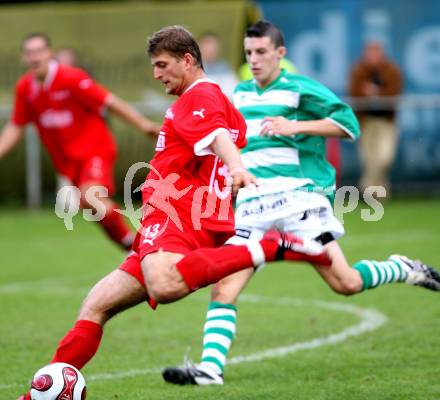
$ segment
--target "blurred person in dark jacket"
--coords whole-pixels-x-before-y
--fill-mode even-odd
[[[389,186],[388,172],[394,160],[397,146],[398,133],[396,122],[396,104],[394,96],[401,94],[402,84],[402,79],[399,67],[388,58],[382,44],[376,41],[366,42],[361,59],[353,66],[350,77],[349,95],[356,97],[362,97],[366,101],[360,102],[357,115],[360,122],[362,133],[360,140],[360,151],[363,170],[359,183],[360,189],[364,190],[370,186],[383,186],[388,192]]]

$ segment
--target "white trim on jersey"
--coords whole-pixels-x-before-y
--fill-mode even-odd
[[[296,108],[299,106],[300,93],[289,90],[270,90],[259,95],[257,92],[242,91],[238,91],[234,94],[233,99],[234,106],[239,109],[243,107],[260,106],[284,106]]]
[[[48,72],[45,78],[43,85],[44,88],[47,89],[49,88],[54,80],[56,75],[59,68],[59,64],[55,61],[53,60],[49,62],[48,67]]]
[[[349,137],[350,141],[354,142],[356,139],[355,135],[347,128],[343,125],[339,123],[333,119],[329,117],[324,118],[326,119],[332,122],[332,123],[340,128],[349,135]]]
[[[211,83],[217,85],[219,84],[210,79],[206,78],[202,78],[193,82],[184,92],[185,93],[187,92],[197,85],[197,84],[202,83]]]
[[[271,166],[275,164],[282,164],[299,165],[299,154],[297,149],[292,147],[270,147],[253,151],[242,154],[242,158],[245,168],[253,168]]]
[[[225,128],[218,128],[216,129],[194,144],[194,154],[198,156],[212,155],[214,154],[211,149],[210,146],[215,139],[220,133],[224,132],[228,134],[229,136],[229,131]]]

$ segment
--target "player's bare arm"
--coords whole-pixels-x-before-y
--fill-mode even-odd
[[[142,115],[126,102],[113,94],[106,99],[106,105],[111,112],[115,114],[119,117],[132,125],[141,131],[153,137],[158,136],[160,127],[158,125]]]
[[[281,116],[276,117],[266,117],[262,122],[262,128],[260,134],[264,136],[282,135],[283,136],[292,136],[298,134],[304,134],[312,136],[339,137],[344,138],[349,136],[344,130],[330,119],[326,119],[303,121],[289,120]]]
[[[1,158],[16,146],[23,136],[24,130],[22,127],[18,126],[11,122],[8,122],[4,127],[0,136],[0,158]]]
[[[253,184],[257,185],[257,179],[250,173],[246,170],[243,164],[238,150],[226,131],[217,135],[211,146],[213,152],[226,164],[233,179],[232,189],[234,196],[241,187],[247,186]]]

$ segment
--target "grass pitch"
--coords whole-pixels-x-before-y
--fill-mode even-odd
[[[92,362],[83,370],[88,386],[88,399],[253,399],[326,399],[424,399],[440,399],[440,294],[397,283],[348,298],[333,294],[313,270],[305,264],[278,264],[270,265],[253,279],[239,304],[238,335],[230,355],[234,362],[226,368],[226,384],[221,387],[176,387],[163,382],[159,372],[163,366],[180,364],[188,347],[190,356],[198,362],[201,349],[201,335],[209,292],[205,289],[177,303],[160,307],[154,312],[142,305],[119,316],[108,324],[100,350]],[[0,399],[14,399],[23,392],[34,372],[49,361],[58,341],[72,325],[83,297],[96,281],[119,264],[125,257],[102,234],[96,226],[76,218],[73,232],[66,231],[62,222],[49,210],[33,214],[25,211],[4,209],[0,211],[1,253],[0,286]],[[386,204],[384,218],[379,222],[363,222],[358,211],[344,216],[346,236],[339,240],[350,262],[363,258],[383,259],[394,253],[403,253],[440,267],[440,245],[439,199],[393,201]],[[376,323],[385,322],[376,329],[364,317],[372,309]]]

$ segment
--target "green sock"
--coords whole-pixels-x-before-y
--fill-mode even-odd
[[[211,302],[209,305],[204,328],[203,350],[201,364],[205,365],[219,374],[223,374],[227,356],[236,332],[236,318],[237,310],[235,305],[231,304],[225,304],[217,302]]]
[[[393,260],[383,261],[378,261],[362,260],[353,265],[353,268],[359,271],[363,282],[363,290],[374,288],[385,284],[404,281],[407,277],[407,272],[399,262]]]

